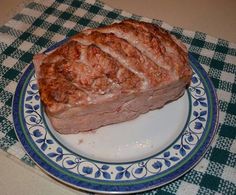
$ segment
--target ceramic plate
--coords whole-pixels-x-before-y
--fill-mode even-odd
[[[40,101],[33,64],[29,66],[23,75],[18,84],[13,102],[13,116],[16,133],[25,150],[29,155],[42,169],[55,178],[74,187],[94,192],[111,193],[130,193],[148,190],[159,187],[172,181],[184,174],[194,166],[202,157],[206,151],[216,131],[218,119],[217,104],[216,94],[213,86],[206,73],[203,69],[193,57],[189,56],[190,62],[194,73],[192,77],[191,85],[181,98],[165,106],[161,109],[149,112],[141,116],[134,120],[118,124],[106,126],[94,131],[86,133],[79,133],[75,135],[60,135],[51,126]],[[47,50],[50,51],[62,43],[60,43]]]

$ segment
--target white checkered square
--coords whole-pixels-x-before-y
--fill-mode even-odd
[[[101,23],[99,22],[102,22],[105,18],[105,17],[101,15],[97,14],[99,15],[95,15],[93,18],[93,21]]]
[[[66,36],[59,34],[55,34],[52,38],[51,40],[55,42],[58,42],[66,38],[64,37]]]
[[[206,38],[207,42],[211,42],[212,43],[217,44],[218,40],[217,38],[207,35],[206,34],[205,40]]]
[[[0,131],[0,139],[6,136],[5,135],[4,133]]]
[[[30,49],[34,44],[30,42],[26,41],[24,41],[18,48],[24,51],[26,51],[30,50]]]
[[[182,39],[183,42],[187,49],[188,51],[190,46],[189,44],[188,44]]]
[[[92,4],[96,3],[96,0],[87,0],[88,3]]]
[[[214,51],[203,48],[202,49],[200,53],[200,55],[206,56],[210,58],[212,58],[214,55]]]
[[[4,44],[10,45],[18,38],[5,33],[1,33],[0,31],[1,42],[6,43]]]
[[[231,146],[230,151],[231,152],[235,154],[236,154],[236,140],[234,139]]]
[[[184,30],[183,31],[183,35],[190,37],[194,37],[195,36],[195,32],[194,31]]]
[[[192,195],[197,194],[198,190],[199,190],[199,186],[198,186],[194,184],[188,183],[184,181],[182,182],[181,183],[176,193],[176,195],[185,195],[183,194],[187,195],[191,194]]]
[[[205,71],[208,72],[209,72],[210,67],[209,66],[205,64],[201,64]]]
[[[228,55],[226,55],[225,60],[226,63],[236,64],[236,56]]]
[[[217,91],[218,99],[223,101],[230,102],[230,101],[232,94],[233,93],[227,92],[221,89],[217,89]]]
[[[203,158],[197,165],[197,166],[194,167],[194,170],[201,172],[203,172],[204,173],[207,169],[209,162],[207,159]]]
[[[63,27],[70,28],[68,29],[73,29],[76,24],[77,23],[67,20],[63,25]]]
[[[7,67],[12,67],[16,64],[18,60],[9,56],[10,57],[8,57],[4,60],[2,64]]]
[[[46,30],[42,28],[38,27],[33,33],[33,34],[38,36],[41,37],[45,34]]]
[[[119,23],[121,21],[118,19],[113,19],[115,20],[111,23]]]
[[[39,0],[40,2],[39,3],[43,5],[48,6],[52,5],[55,1],[56,0],[46,0],[48,1],[43,0]]]
[[[222,112],[220,109],[219,114],[219,121],[220,123],[224,123],[225,118],[226,114],[226,112]]]
[[[7,116],[6,119],[11,122],[13,123],[13,119],[11,114]]]
[[[149,22],[149,23],[152,22],[152,20],[148,18],[144,17],[140,19],[142,20],[140,21]]]
[[[15,143],[15,144],[10,147],[7,151],[9,153],[13,155],[14,156],[15,156],[20,159],[24,157],[25,153],[21,146],[22,145],[18,142]]]
[[[131,17],[132,15],[132,14],[122,10],[121,15],[123,15],[125,17]]]
[[[229,41],[228,47],[231,48],[236,48],[236,43],[230,42]]]
[[[88,11],[80,8],[76,8],[78,9],[74,12],[74,15],[81,17],[83,17]]]
[[[174,28],[172,26],[167,23],[164,23],[160,26],[163,28],[169,31],[170,31]]]
[[[220,80],[230,82],[230,83],[234,83],[235,81],[235,74],[223,71],[222,71],[221,75]]]
[[[44,20],[50,23],[55,23],[55,22],[58,18],[54,16],[51,15],[49,16]]]
[[[65,4],[59,4],[59,7],[58,5],[57,10],[59,10],[63,12],[67,10],[65,9],[68,9],[69,5]]]
[[[235,184],[236,186],[236,169],[232,167],[226,166],[225,165],[223,172],[221,176],[221,178],[229,181]]]
[[[216,134],[213,139],[211,145],[212,148],[214,148],[217,142],[219,136],[220,135]]]
[[[0,107],[1,109],[4,105],[5,104],[0,101]]]
[[[104,5],[103,9],[107,10],[108,11],[113,11],[113,7],[112,9],[110,6]]]
[[[15,91],[17,84],[15,81],[11,81],[5,88],[5,90],[13,94],[15,93]]]
[[[32,25],[30,24],[29,24],[16,20],[13,19],[11,20],[5,24],[5,25],[15,29],[18,30],[27,29]]]

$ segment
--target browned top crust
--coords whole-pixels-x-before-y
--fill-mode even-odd
[[[185,46],[166,31],[157,26],[148,23],[131,20],[124,20],[124,21],[100,28],[83,31],[72,37],[68,41],[53,52],[46,54],[39,54],[34,57],[34,63],[40,91],[41,99],[46,106],[49,112],[55,113],[63,111],[67,107],[74,105],[81,105],[93,104],[105,99],[120,95],[141,92],[153,88],[157,89],[176,81],[181,80],[187,84],[189,83],[192,73],[188,64],[187,53]]]

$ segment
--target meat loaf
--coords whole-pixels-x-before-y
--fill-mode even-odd
[[[40,96],[48,116],[53,126],[59,133],[66,134],[76,133],[95,129],[105,125],[116,123],[133,119],[151,110],[163,107],[165,104],[178,98],[183,94],[190,81],[192,73],[191,69],[188,63],[188,58],[185,46],[178,40],[160,27],[149,23],[132,20],[126,20],[107,26],[83,31],[68,39],[68,41],[53,51],[45,54],[39,54],[35,55],[33,60],[35,67]]]

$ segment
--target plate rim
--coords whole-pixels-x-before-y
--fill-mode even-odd
[[[207,74],[203,68],[194,58],[190,53],[189,58],[193,63],[195,67],[195,71],[198,72],[199,77],[199,72],[206,78],[202,79],[205,81],[207,86],[209,87],[209,91],[212,92],[210,98],[212,98],[215,108],[213,108],[213,113],[211,124],[215,124],[213,128],[209,129],[209,132],[212,131],[210,138],[206,139],[203,144],[202,142],[202,147],[203,151],[201,151],[199,155],[199,150],[196,151],[195,158],[197,153],[197,160],[191,157],[187,163],[180,167],[185,169],[182,173],[177,173],[177,176],[173,177],[173,178],[166,181],[161,182],[157,185],[153,184],[148,186],[148,187],[144,185],[141,189],[131,189],[121,191],[119,190],[120,186],[114,188],[115,190],[107,189],[106,190],[104,186],[103,189],[92,189],[85,187],[76,185],[75,183],[70,183],[64,180],[65,176],[64,175],[62,180],[62,178],[58,177],[58,173],[52,173],[49,171],[51,168],[50,166],[48,170],[45,170],[45,167],[41,165],[41,160],[45,160],[40,158],[40,162],[36,161],[37,158],[35,153],[32,153],[32,148],[29,148],[29,145],[23,140],[21,138],[18,134],[17,127],[15,120],[16,113],[14,105],[17,98],[19,94],[17,94],[17,89],[16,90],[13,98],[12,109],[12,115],[14,123],[14,127],[18,140],[22,143],[23,147],[26,152],[37,165],[45,172],[51,176],[67,185],[71,186],[77,189],[81,189],[87,191],[95,192],[110,193],[132,193],[145,191],[153,189],[161,186],[175,180],[185,174],[190,170],[203,158],[209,147],[217,131],[219,123],[219,116],[218,101],[216,91],[210,79]],[[31,63],[22,75],[17,84],[18,89],[21,81],[24,86],[25,80],[23,82],[22,77],[30,71],[30,66],[34,66]],[[113,183],[118,183],[116,182],[122,183],[122,181],[110,181]],[[170,174],[176,173],[176,171],[180,171],[179,168]],[[55,48],[61,43],[59,42],[56,46],[51,46]],[[151,176],[152,178],[157,176]],[[110,183],[107,180],[106,183]],[[190,160],[193,162],[189,162]],[[184,167],[187,166],[187,168]],[[149,158],[151,157],[146,157]]]

